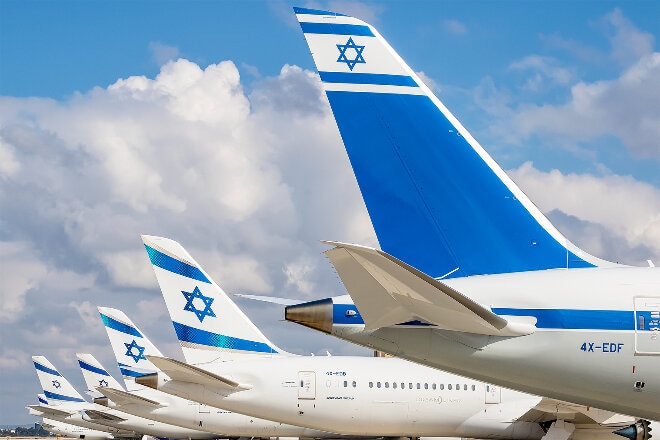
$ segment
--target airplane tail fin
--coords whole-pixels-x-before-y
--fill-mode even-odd
[[[67,379],[63,377],[51,363],[43,356],[32,356],[32,358],[38,377],[46,398],[51,405],[56,403],[71,402],[85,402],[82,396],[71,384]]]
[[[286,354],[262,334],[262,333],[215,282],[207,275],[201,267],[178,242],[166,238],[143,235],[142,239],[152,264],[186,360],[190,364],[210,362],[217,359],[229,359],[249,354],[266,355]]]
[[[111,376],[98,360],[93,355],[86,353],[77,353],[78,362],[80,367],[87,387],[94,397],[100,397],[103,395],[97,391],[96,388],[101,387],[109,387],[117,389],[123,389],[117,380]]]
[[[135,383],[135,378],[146,374],[150,374],[160,370],[145,357],[149,355],[162,356],[161,352],[155,346],[123,312],[114,308],[98,307],[103,322],[119,367],[127,389],[132,390],[143,387]]]
[[[305,8],[294,8],[317,68],[382,250],[436,278],[560,268],[603,266],[614,264],[589,255],[567,240],[528,198],[377,31],[369,24],[350,16]]]

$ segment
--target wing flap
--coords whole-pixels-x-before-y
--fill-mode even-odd
[[[155,356],[146,356],[158,368],[172,379],[176,381],[187,382],[203,385],[226,391],[238,391],[252,388],[248,385],[244,385],[225,377],[213,373],[195,366],[170,358]]]
[[[512,317],[506,319],[496,314],[445,284],[427,275],[382,251],[362,246],[325,241],[336,248],[325,252],[333,264],[364,319],[366,329],[374,329],[414,320],[421,320],[449,330],[479,334],[502,336],[519,336],[533,333],[535,328],[524,316],[519,319]]]
[[[97,421],[101,421],[122,422],[128,420],[126,419],[109,413],[102,411],[89,409],[84,411],[87,416],[92,420]]]
[[[102,394],[112,400],[117,406],[128,405],[136,405],[145,406],[157,408],[168,406],[157,401],[150,399],[121,390],[107,387],[97,387],[96,389]]]

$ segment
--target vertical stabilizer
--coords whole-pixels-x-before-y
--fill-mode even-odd
[[[63,377],[49,361],[43,356],[33,356],[32,359],[37,372],[38,377],[46,398],[51,405],[59,403],[70,402],[85,402],[82,396],[70,383],[67,379]]]
[[[245,355],[282,354],[282,350],[272,344],[227,295],[205,272],[200,266],[178,242],[166,238],[143,235],[142,239],[153,267],[186,361],[192,364],[198,364],[220,359],[229,359]]]
[[[103,322],[119,367],[127,389],[132,390],[143,387],[134,382],[135,378],[146,374],[150,374],[160,370],[145,357],[149,355],[162,356],[162,354],[155,346],[123,312],[114,308],[98,307]]]
[[[115,378],[111,376],[98,360],[93,355],[85,353],[77,353],[78,362],[80,367],[87,387],[90,392],[92,392],[94,397],[100,397],[103,395],[96,390],[97,387],[108,387],[121,390],[123,388]]]
[[[346,15],[304,8],[294,8],[320,76],[382,250],[433,277],[452,277],[549,269],[614,265],[583,252],[564,237],[516,185],[377,31],[367,23]]]

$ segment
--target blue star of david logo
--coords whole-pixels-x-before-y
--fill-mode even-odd
[[[99,387],[108,387],[108,383],[105,379],[101,379],[100,381],[99,379]]]
[[[61,386],[60,382],[57,380],[53,380],[52,383],[53,387],[57,389],[59,389]]]
[[[336,45],[339,50],[340,54],[336,62],[342,62],[346,63],[350,70],[352,71],[355,65],[359,63],[367,64],[362,55],[365,46],[356,45],[351,36],[345,45],[339,44]],[[346,53],[348,49],[353,49],[355,52],[355,58],[351,60],[347,57]]]
[[[134,339],[130,344],[124,343],[127,349],[125,355],[133,358],[136,363],[142,359],[146,360],[144,353],[145,347],[139,346]],[[133,353],[133,349],[137,349],[137,354]]]
[[[181,291],[187,301],[186,305],[184,306],[184,310],[194,312],[198,318],[201,323],[206,316],[217,317],[211,308],[214,299],[203,295],[197,286],[190,292]],[[203,310],[198,309],[193,302],[195,299],[199,299],[203,302],[205,306]]]

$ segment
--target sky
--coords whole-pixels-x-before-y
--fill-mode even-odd
[[[85,390],[74,353],[91,352],[118,378],[118,372],[96,306],[123,309],[167,356],[182,357],[139,234],[161,235],[178,240],[226,291],[310,300],[346,293],[319,240],[335,240],[373,246],[378,244],[303,36],[292,11],[293,6],[319,8],[354,15],[373,24],[523,190],[568,238],[595,256],[637,266],[660,260],[660,1],[620,1],[336,1],[70,1],[0,0],[0,425],[36,422],[25,410],[40,390],[30,356],[44,355],[81,391]],[[280,348],[301,354],[371,354],[367,351],[284,321],[281,307],[236,298],[237,303]]]

